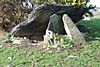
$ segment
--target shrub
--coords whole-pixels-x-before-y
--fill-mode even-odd
[[[11,31],[9,30],[20,22],[26,19],[27,17],[27,15],[31,12],[24,12],[24,11],[22,7],[21,0],[1,0],[0,3],[0,7],[2,11],[3,13],[4,11],[4,14],[2,18],[3,18],[3,20],[1,24],[0,23],[0,27],[4,29],[6,31]]]

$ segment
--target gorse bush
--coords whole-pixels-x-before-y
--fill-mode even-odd
[[[51,3],[54,4],[64,4],[76,6],[86,6],[86,4],[90,1],[88,0],[33,0],[34,3],[41,4],[45,2]]]
[[[88,0],[65,0],[65,2],[71,4],[69,5],[80,6],[86,6],[86,4],[90,1]]]

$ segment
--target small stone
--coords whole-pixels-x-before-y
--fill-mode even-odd
[[[35,46],[38,44],[34,43],[31,45]]]
[[[36,41],[38,40],[33,40],[34,43],[38,42]]]
[[[83,21],[84,20],[90,20],[92,19],[88,17],[84,17]]]
[[[48,48],[47,46],[47,50],[50,50],[49,46]]]
[[[44,35],[44,42],[45,44],[49,44],[52,43],[52,38],[53,38],[52,34],[48,35]]]
[[[58,46],[57,51],[57,52],[61,52],[59,51],[61,50]]]
[[[50,47],[54,48],[57,48],[59,46],[56,45],[54,45]]]
[[[100,40],[100,38],[98,37],[94,38],[97,40]]]
[[[68,58],[80,58],[77,56],[73,55],[69,55]]]
[[[6,66],[8,67],[12,67],[14,66],[10,64],[8,65]]]
[[[4,47],[2,46],[4,45],[0,45],[0,48]]]
[[[24,39],[27,39],[25,36]]]
[[[50,50],[51,51],[47,51],[50,53],[54,52]]]
[[[22,40],[15,40],[14,39],[13,44],[22,44],[21,41]]]
[[[12,60],[12,57],[8,57],[8,60]]]

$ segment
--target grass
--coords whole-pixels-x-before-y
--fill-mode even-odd
[[[64,50],[60,52],[50,52],[48,51],[43,53],[38,50],[34,48],[29,49],[23,48],[22,48],[19,46],[13,46],[9,48],[5,48],[1,47],[0,50],[0,67],[5,67],[9,64],[11,64],[15,67],[37,67],[35,66],[40,67],[74,67],[72,66],[77,67],[99,67],[100,65],[100,42],[98,41],[94,41],[90,43],[84,46],[85,47],[81,49],[69,50]],[[74,56],[78,56],[76,57],[69,57],[70,55]],[[11,59],[8,58],[10,57]]]
[[[34,48],[24,48],[18,45],[12,45],[12,46],[8,48],[4,48],[0,43],[1,48],[0,46],[0,67],[8,67],[6,66],[10,64],[14,67],[100,67],[100,41],[96,40],[91,40],[93,41],[88,42],[84,47],[76,49],[66,49],[62,50],[59,52],[53,51],[49,51],[43,52],[33,47]],[[82,21],[85,26],[86,24],[86,26],[89,30],[89,32],[86,32],[87,35],[94,38],[97,37],[99,37],[100,33],[100,19],[93,19],[89,21]]]
[[[88,32],[86,32],[87,36],[94,38],[99,37],[100,39],[100,18],[92,18],[94,19],[82,21],[82,24],[85,25],[86,28],[87,26]]]

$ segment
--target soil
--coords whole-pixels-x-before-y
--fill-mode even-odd
[[[28,42],[24,44],[14,44],[10,42],[5,43],[5,41],[4,43],[2,39],[0,42],[0,44],[5,48],[9,48],[15,46],[17,46],[19,48],[25,48],[29,49],[33,48],[37,49],[43,53],[49,51],[53,52],[51,51],[56,52],[60,52],[64,50],[67,50],[72,49],[70,50],[81,48],[83,47],[80,45],[74,46],[70,48],[65,48],[57,46],[58,47],[47,47],[48,44],[45,44],[44,41],[39,41],[32,43]],[[3,36],[7,34],[7,33],[1,30],[0,31],[0,36]],[[53,45],[52,44],[52,46],[53,46]]]

